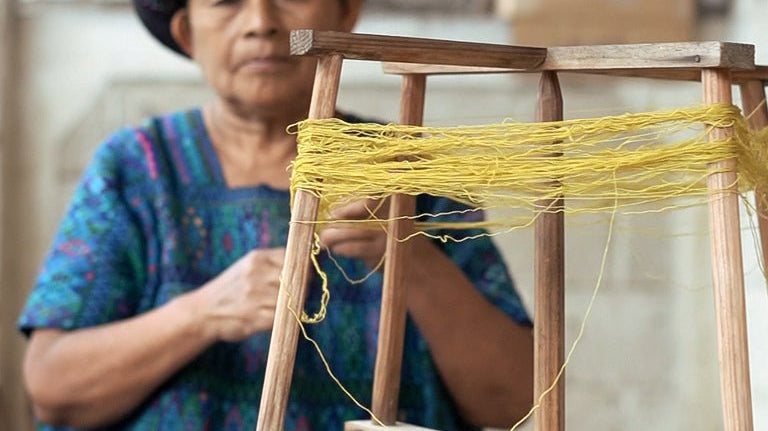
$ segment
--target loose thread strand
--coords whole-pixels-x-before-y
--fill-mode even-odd
[[[583,335],[590,316],[604,277],[609,248],[613,234],[616,212],[617,211],[613,211],[608,226],[608,231],[606,241],[602,255],[599,274],[589,302],[576,337],[572,343],[567,355],[552,383],[547,389],[542,392],[538,398],[536,403],[525,416],[518,421],[509,431],[514,431],[541,407],[541,404],[545,396],[549,394],[556,387],[565,371]]]

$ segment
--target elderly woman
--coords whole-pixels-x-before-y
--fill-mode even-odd
[[[141,20],[160,42],[197,63],[216,96],[209,105],[148,119],[142,126],[119,131],[104,141],[83,177],[18,323],[30,340],[24,366],[25,379],[41,429],[180,430],[253,430],[256,420],[289,220],[289,175],[285,169],[296,154],[296,143],[285,127],[307,116],[315,64],[312,59],[289,57],[289,30],[300,28],[351,31],[363,0],[134,0]],[[477,425],[508,425],[531,407],[532,341],[530,323],[499,254],[488,238],[456,244],[436,244],[425,238],[415,240],[415,269],[409,277],[408,319],[399,416],[410,423],[447,430],[470,429]],[[333,304],[325,323],[310,327],[343,383],[364,402],[371,389],[381,278],[377,273],[362,285],[350,285],[324,254],[320,258],[330,277]],[[286,430],[341,430],[343,421],[366,416],[330,381],[318,356],[307,344],[300,342],[286,420]],[[337,227],[323,230],[323,240],[347,273],[364,275],[384,251],[382,234]],[[420,197],[418,210],[432,213],[461,207],[445,199]],[[363,205],[357,203],[342,210],[348,218],[365,216]],[[309,304],[320,296],[316,279],[309,288]]]

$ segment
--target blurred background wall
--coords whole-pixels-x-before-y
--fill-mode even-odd
[[[31,424],[21,384],[20,361],[25,341],[14,331],[15,320],[75,183],[99,142],[112,131],[151,114],[200,103],[210,97],[193,65],[156,44],[139,24],[126,0],[0,0],[0,242],[0,430],[28,430]],[[567,372],[567,425],[572,430],[722,430],[705,209],[693,209],[645,217],[620,218],[609,246],[603,284],[585,332]],[[723,40],[756,44],[757,62],[768,64],[768,4],[761,0],[371,0],[358,28],[360,32],[504,43],[539,45],[694,40]],[[538,76],[530,75],[430,78],[425,120],[427,124],[481,124],[508,119],[532,121]],[[701,100],[698,84],[574,75],[562,75],[566,119],[694,105]],[[570,344],[584,317],[585,308],[600,272],[600,260],[607,241],[606,224],[593,220],[569,222],[567,233],[567,336]],[[768,293],[758,265],[751,233],[745,228],[744,246],[756,430],[768,429]],[[398,78],[381,74],[379,65],[348,62],[344,69],[340,107],[388,120],[397,119]],[[532,309],[532,232],[518,231],[496,237],[528,306]],[[504,211],[493,211],[490,216],[503,217]]]

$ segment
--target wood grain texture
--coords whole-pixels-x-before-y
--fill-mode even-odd
[[[291,35],[291,55],[317,55],[338,54],[348,59],[383,61],[412,62],[457,65],[485,66],[528,69],[539,66],[544,60],[547,52],[545,48],[540,48],[416,38],[308,30],[292,30]]]
[[[377,425],[368,420],[361,420],[359,421],[349,421],[345,423],[344,431],[386,431],[390,430],[395,431],[438,431],[433,429],[402,423],[397,423],[391,426],[383,427]]]
[[[766,95],[763,81],[752,80],[740,84],[740,89],[742,101],[742,107],[744,115],[748,117],[748,121],[751,129],[758,131],[768,127],[768,107],[766,104]],[[763,268],[766,268],[766,262],[768,259],[768,205],[765,203],[768,198],[768,191],[763,187],[757,186],[755,192],[755,204],[758,215],[758,224],[762,258],[763,258]]]
[[[763,86],[768,85],[768,65],[756,65],[755,69],[749,70],[736,70],[732,71],[732,81],[741,83],[743,82],[756,81],[760,81]]]
[[[29,256],[28,252],[23,253],[15,252],[23,243],[25,248],[32,248],[26,235],[30,229],[15,229],[11,227],[24,225],[29,216],[28,205],[18,205],[18,198],[26,199],[27,181],[22,181],[22,188],[16,180],[23,169],[23,153],[16,145],[0,144],[0,226],[0,430],[29,431],[35,430],[31,406],[28,399],[22,375],[22,364],[27,341],[18,331],[16,320],[29,294],[27,275],[24,263]],[[24,91],[19,84],[23,80],[21,61],[22,18],[17,9],[17,3],[11,0],[0,0],[0,143],[16,142],[23,136],[18,101],[23,99]]]
[[[372,413],[387,426],[395,424],[397,417],[407,306],[406,302],[407,296],[405,281],[407,264],[410,260],[410,242],[400,242],[414,231],[413,221],[409,219],[397,220],[398,217],[415,215],[416,197],[405,195],[395,195],[390,198],[390,208],[389,217],[393,220],[389,223],[382,293],[377,352],[374,375],[372,405]],[[421,125],[423,121],[426,83],[426,77],[422,75],[405,75],[402,80],[400,124]]]
[[[724,431],[752,431],[753,425],[744,288],[743,266],[742,262],[736,160],[724,160],[711,164],[707,182],[710,193],[709,205],[713,276],[717,323],[722,405],[723,404]],[[732,104],[730,73],[724,69],[706,69],[701,72],[705,104],[723,103]],[[718,140],[730,135],[733,130],[729,129],[714,129],[710,134],[710,140]]]
[[[542,70],[586,70],[609,69],[664,68],[709,68],[754,69],[754,45],[712,41],[710,42],[686,42],[607,45],[596,45],[553,47],[547,49],[547,58],[541,66]]]
[[[292,207],[291,222],[287,240],[286,253],[271,339],[256,431],[283,431],[285,413],[290,389],[298,339],[300,328],[291,309],[299,313],[303,308],[309,273],[309,264],[315,224],[302,222],[317,220],[318,199],[307,191],[296,190]],[[310,118],[317,119],[334,117],[342,62],[342,56],[333,55],[319,58],[310,110]]]
[[[418,38],[307,30],[292,30],[291,35],[291,55],[317,55],[335,53],[351,59],[453,66],[485,67],[537,71],[572,71],[646,69],[686,69],[721,68],[754,70],[754,45],[715,41],[605,45],[567,46],[542,48]]]
[[[478,74],[519,73],[541,73],[538,69],[527,70],[492,67],[439,65],[418,63],[383,62],[382,67],[384,73],[397,75],[408,74],[443,75]],[[701,78],[701,68],[681,67],[658,68],[652,67],[644,67],[642,68],[629,69],[623,68],[618,69],[588,70],[561,70],[560,73],[570,73],[639,78],[700,82]],[[768,66],[758,65],[753,69],[740,69],[732,70],[732,81],[738,83],[750,81],[761,81],[765,86],[768,81]]]
[[[552,385],[564,361],[565,324],[565,257],[563,198],[538,202],[541,207],[550,209],[540,215],[535,222],[534,265],[534,395],[535,401]],[[541,400],[541,405],[534,415],[536,431],[565,431],[565,381],[563,377],[554,389]],[[556,72],[542,72],[539,84],[536,118],[537,122],[559,121],[563,119],[563,100],[558,78]],[[557,186],[557,182],[553,180],[553,186]]]
[[[485,67],[441,65],[418,63],[382,62],[383,73],[396,75],[411,74],[440,75],[483,74],[522,73],[541,73],[540,69],[530,69],[526,70],[494,67]],[[560,70],[559,73],[600,75],[636,78],[658,79],[678,81],[691,81],[700,82],[701,76],[701,69],[697,68],[638,68],[636,69],[572,70]],[[735,77],[739,77],[741,72],[746,73],[761,75],[768,81],[768,70],[761,70],[757,71],[738,71],[734,72]]]
[[[383,73],[396,75],[411,74],[438,75],[487,74],[516,73],[540,73],[540,70],[526,70],[490,67],[456,66],[436,65],[419,63],[382,62]],[[658,80],[701,82],[701,68],[640,68],[636,69],[577,70],[560,71],[560,73],[597,75]],[[759,81],[763,86],[768,85],[768,66],[758,65],[752,70],[732,70],[732,79],[733,83],[741,83],[751,81]]]

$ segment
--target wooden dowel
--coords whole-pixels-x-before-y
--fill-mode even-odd
[[[738,70],[732,71],[732,81],[742,83],[750,81],[758,81],[764,86],[768,84],[768,65],[756,65],[754,69],[750,70]]]
[[[331,53],[339,54],[349,59],[384,61],[418,62],[438,64],[503,67],[526,69],[535,68],[543,62],[547,55],[547,48],[513,46],[509,45],[467,42],[383,35],[375,35],[302,29],[291,31],[291,55],[321,55]]]
[[[314,224],[304,222],[316,220],[319,200],[307,191],[297,190],[294,197],[284,265],[282,271],[280,288],[273,327],[256,431],[279,431],[284,429],[284,419],[290,389],[298,339],[300,329],[292,310],[300,315],[303,308],[309,273],[309,262],[314,233]],[[334,117],[343,57],[336,55],[319,58],[309,114],[311,119]]]
[[[600,45],[588,45],[553,47],[548,49],[546,61],[542,65],[542,70],[572,70],[670,68],[709,68],[754,69],[754,45],[714,41],[702,41],[700,42],[682,42]]]
[[[756,68],[754,64],[754,45],[712,41],[640,44],[596,45],[548,47],[545,61],[535,67],[522,67],[518,65],[505,65],[500,62],[475,61],[473,56],[465,62],[448,62],[435,58],[412,57],[405,60],[397,60],[393,58],[372,58],[365,52],[358,52],[360,58],[387,61],[383,69],[388,73],[402,74],[413,73],[436,74],[465,73],[522,72],[535,72],[548,71],[611,74],[623,76],[651,77],[678,80],[699,80],[701,68],[721,68],[738,69],[734,76],[739,79],[759,79],[768,80],[768,68],[764,66]],[[400,42],[396,39],[389,42],[388,47],[394,50],[398,48]],[[344,50],[342,43],[334,43],[333,47]],[[479,45],[473,49],[483,53],[483,47]]]
[[[539,206],[548,209],[537,217],[535,225],[534,282],[535,289],[534,322],[534,402],[552,385],[564,360],[564,311],[565,303],[564,280],[564,229],[563,198],[539,201]],[[563,431],[565,427],[565,382],[562,378],[555,388],[542,399],[540,408],[535,413],[535,431]],[[540,80],[536,120],[540,122],[563,120],[563,101],[557,74],[553,72],[543,72]]]
[[[751,128],[757,131],[768,127],[768,107],[766,104],[766,95],[763,82],[755,80],[740,83],[740,88],[742,100],[744,115],[751,115],[748,119]],[[757,185],[755,192],[755,204],[757,213],[763,268],[765,271],[768,260],[768,201],[768,190],[763,186]],[[763,275],[768,276],[768,272]]]
[[[438,65],[419,63],[385,62],[381,66],[384,73],[398,75],[409,74],[444,75],[522,73],[541,73],[541,69],[515,69],[495,67],[462,66],[446,65]],[[560,73],[596,75],[634,78],[659,79],[663,80],[701,82],[701,68],[681,67],[664,68],[644,67],[632,69],[575,69],[561,70]],[[757,66],[753,70],[732,70],[732,81],[736,83],[743,83],[749,81],[760,81],[764,86],[768,81],[768,66]]]
[[[720,368],[721,391],[725,431],[751,431],[753,427],[746,318],[743,268],[741,248],[738,187],[737,182],[736,161],[731,159],[713,163],[710,167],[712,173],[708,176],[710,227],[714,287],[718,334],[718,348]],[[701,74],[705,104],[732,104],[730,72],[726,69],[704,69]],[[718,140],[731,136],[731,128],[715,128],[710,134],[710,140]]]
[[[390,198],[390,219],[386,250],[386,264],[384,269],[377,353],[374,375],[372,407],[373,414],[386,425],[394,425],[397,418],[398,399],[400,384],[407,307],[406,306],[405,273],[407,264],[410,259],[410,243],[399,241],[413,232],[413,221],[408,219],[398,220],[400,216],[412,216],[415,212],[416,199],[412,196],[404,195],[395,195]],[[400,124],[421,125],[423,121],[423,116],[426,80],[425,75],[405,75],[402,80]]]

